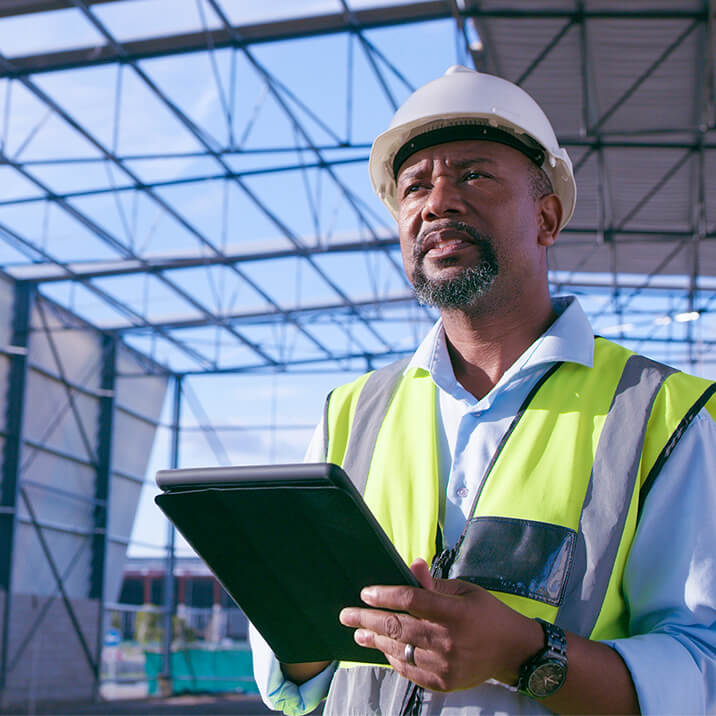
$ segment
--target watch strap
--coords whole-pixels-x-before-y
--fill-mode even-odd
[[[534,698],[540,698],[544,695],[535,694],[529,687],[529,681],[531,676],[539,666],[548,662],[562,664],[566,676],[567,660],[567,642],[565,633],[561,628],[538,617],[536,621],[542,626],[545,640],[544,646],[521,666],[517,687],[518,691]],[[563,680],[549,693],[554,693],[563,684]]]
[[[545,636],[545,647],[544,651],[554,652],[558,655],[566,659],[567,653],[567,643],[566,636],[563,630],[556,625],[539,618],[535,619],[542,626]]]

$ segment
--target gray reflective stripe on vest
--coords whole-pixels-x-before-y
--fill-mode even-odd
[[[566,586],[564,599],[554,622],[561,627],[587,638],[593,630],[603,603],[621,539],[637,478],[647,424],[655,398],[665,379],[676,370],[638,355],[632,355],[627,361],[614,396],[601,433],[580,519],[575,557]]]
[[[343,468],[351,479],[359,493],[363,495],[368,476],[369,470],[378,434],[392,397],[411,358],[405,358],[375,371],[369,377],[364,385],[358,398],[353,423],[350,429],[349,440],[343,462]],[[328,400],[324,416],[324,454],[327,454],[328,440]]]
[[[392,669],[366,665],[338,669],[334,674],[326,703],[323,712],[324,716],[365,716],[373,714],[384,716],[398,716],[401,712],[404,698],[411,683]]]

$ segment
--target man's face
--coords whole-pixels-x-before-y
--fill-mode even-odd
[[[440,307],[469,309],[478,305],[482,296],[497,293],[501,301],[516,296],[535,279],[546,280],[546,261],[544,248],[539,241],[539,202],[533,198],[530,182],[530,160],[517,150],[499,143],[472,140],[447,143],[427,148],[410,157],[400,169],[397,183],[399,207],[398,224],[404,267],[420,301]]]

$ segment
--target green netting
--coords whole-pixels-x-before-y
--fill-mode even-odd
[[[257,693],[258,689],[254,681],[250,651],[237,649],[205,650],[196,649],[185,649],[171,653],[172,694],[186,693],[239,691],[247,693]],[[155,652],[145,651],[145,667],[148,683],[149,695],[159,694],[159,677],[162,665],[162,654]]]

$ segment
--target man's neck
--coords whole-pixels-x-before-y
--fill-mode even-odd
[[[550,301],[536,309],[508,314],[494,312],[489,315],[459,311],[442,311],[443,326],[445,331],[448,350],[456,378],[461,385],[478,399],[484,398],[499,381],[502,376],[524,351],[549,327],[556,317]]]

